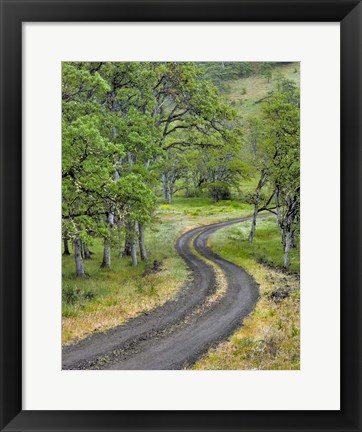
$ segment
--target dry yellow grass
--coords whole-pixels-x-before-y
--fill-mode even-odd
[[[153,290],[136,292],[130,291],[128,295],[123,292],[114,295],[103,302],[94,305],[94,310],[88,310],[80,313],[76,316],[63,318],[62,323],[62,344],[67,345],[76,342],[95,332],[104,331],[115,326],[119,325],[136,316],[149,311],[162,304],[174,297],[182,286],[184,282],[168,276],[175,263],[171,260],[164,260],[163,267],[160,273],[145,276],[142,281],[143,286],[148,287],[157,287],[157,292]],[[130,285],[135,281],[129,281]]]

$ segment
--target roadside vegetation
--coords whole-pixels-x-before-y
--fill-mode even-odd
[[[300,307],[299,246],[295,250],[292,272],[287,272],[282,269],[282,250],[279,243],[274,241],[277,237],[277,226],[274,218],[258,220],[259,228],[252,248],[248,243],[248,232],[250,228],[250,222],[246,222],[219,230],[209,239],[209,245],[212,250],[224,258],[242,267],[250,273],[259,285],[260,297],[253,312],[244,320],[242,325],[228,340],[213,348],[194,365],[193,369],[204,370],[250,370],[254,369],[263,370],[285,370],[300,369]],[[242,233],[243,239],[240,247],[240,233]]]

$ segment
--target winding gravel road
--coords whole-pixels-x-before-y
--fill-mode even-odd
[[[200,227],[190,230],[178,238],[176,245],[177,251],[192,271],[193,278],[181,291],[176,299],[167,302],[153,311],[130,320],[125,324],[102,333],[94,334],[75,345],[63,347],[62,369],[128,369],[147,370],[182,369],[191,365],[210,348],[226,338],[240,325],[242,321],[253,309],[258,297],[258,286],[248,273],[241,268],[213,253],[207,245],[208,238],[218,229],[245,221],[251,218],[244,218]],[[206,302],[216,290],[216,281],[214,267],[196,256],[189,247],[191,242],[198,253],[218,266],[226,277],[227,285],[225,293],[216,302]]]

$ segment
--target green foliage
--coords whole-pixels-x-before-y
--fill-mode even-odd
[[[171,204],[174,194],[182,191],[188,196],[201,196],[206,193],[216,201],[231,198],[245,180],[259,175],[262,170],[268,170],[268,185],[279,183],[282,205],[298,187],[296,179],[299,174],[299,149],[295,144],[299,139],[297,128],[299,123],[299,97],[292,83],[279,77],[277,83],[278,91],[273,90],[261,103],[259,114],[245,122],[231,106],[230,100],[221,94],[224,84],[254,76],[270,77],[276,66],[272,63],[216,63],[164,62],[160,63],[68,62],[63,64],[62,96],[63,130],[62,188],[63,192],[63,235],[71,241],[79,239],[88,243],[98,237],[120,248],[118,232],[124,233],[136,220],[143,225],[152,225],[154,218],[160,181],[165,201]],[[250,93],[250,88],[242,85],[240,94]],[[245,199],[249,204],[252,200],[245,195]]]
[[[269,82],[272,76],[272,66],[270,62],[266,62],[268,63],[262,63],[261,68],[261,72],[264,77],[267,78],[268,82]]]
[[[217,152],[223,152],[223,160],[228,172],[240,173],[242,167],[240,163],[232,160],[231,147],[240,148],[240,127],[236,120],[236,114],[227,102],[220,97],[218,89],[203,76],[203,70],[199,65],[191,63],[105,63],[75,62],[63,64],[62,96],[63,100],[63,157],[62,161],[63,193],[63,235],[71,240],[80,239],[88,242],[95,237],[112,238],[112,230],[115,223],[121,228],[134,220],[144,224],[151,223],[155,207],[154,187],[161,175],[165,178],[167,193],[171,202],[176,182],[194,169],[194,150],[209,148],[208,169],[215,171],[216,167]],[[212,189],[223,189],[229,177],[210,179]]]
[[[95,297],[95,293],[89,290],[82,291],[75,285],[68,283],[67,283],[63,286],[62,293],[62,300],[63,304],[73,306],[84,301],[89,301],[93,300]]]
[[[255,69],[254,68],[253,63],[245,62],[207,62],[203,63],[199,63],[203,70],[205,78],[208,79],[221,89],[225,91],[227,87],[225,82],[243,77],[247,77],[253,73]]]

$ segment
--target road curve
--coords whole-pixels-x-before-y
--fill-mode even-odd
[[[258,297],[258,286],[248,273],[241,268],[213,253],[207,245],[208,237],[218,229],[245,221],[251,218],[242,218],[192,229],[181,236],[176,243],[176,249],[193,273],[193,278],[178,295],[176,299],[167,302],[148,314],[144,314],[103,333],[94,334],[77,344],[63,348],[62,361],[62,369],[131,369],[144,370],[181,369],[192,364],[211,347],[228,337],[252,310]],[[200,308],[217,287],[213,267],[194,255],[190,247],[192,239],[195,250],[202,256],[215,263],[223,271],[227,281],[227,288],[225,294],[209,308]]]

